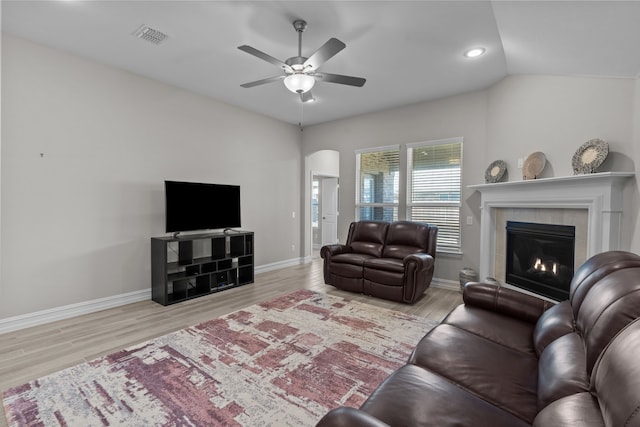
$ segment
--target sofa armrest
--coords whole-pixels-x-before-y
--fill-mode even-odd
[[[406,266],[409,262],[415,262],[417,265],[417,270],[428,269],[433,267],[435,261],[433,257],[429,254],[423,253],[416,253],[405,256],[402,263]]]
[[[320,254],[323,259],[326,259],[331,256],[336,255],[343,253],[348,253],[352,252],[352,248],[349,246],[341,244],[335,244],[331,245],[326,245],[321,248]]]
[[[324,261],[323,264],[323,275],[325,284],[333,285],[331,270],[332,258],[333,256],[345,253],[350,253],[354,251],[351,246],[340,244],[333,244],[331,245],[326,245],[321,248],[320,254]]]
[[[469,282],[464,286],[463,295],[463,300],[466,305],[473,306],[493,311],[530,322],[535,323],[545,310],[553,306],[554,303],[511,289],[499,285],[474,282]]]
[[[381,421],[369,414],[361,410],[348,407],[340,407],[329,412],[319,421],[316,427],[390,427],[389,425]]]
[[[414,303],[425,291],[429,286],[431,282],[434,270],[434,256],[424,253],[414,253],[408,255],[403,258],[404,273],[404,280],[402,292],[402,301],[408,303]]]

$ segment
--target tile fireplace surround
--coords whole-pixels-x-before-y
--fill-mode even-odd
[[[521,181],[472,185],[467,188],[481,192],[481,243],[480,278],[493,277],[503,283],[505,279],[506,221],[510,220],[551,224],[571,225],[576,227],[575,266],[579,266],[592,255],[601,252],[620,248],[622,209],[622,190],[627,179],[634,176],[634,173],[618,172],[603,172],[594,174]]]

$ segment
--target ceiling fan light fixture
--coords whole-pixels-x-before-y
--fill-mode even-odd
[[[304,93],[312,89],[315,83],[315,78],[309,75],[300,73],[295,73],[288,76],[284,79],[284,83],[288,90],[294,93]]]

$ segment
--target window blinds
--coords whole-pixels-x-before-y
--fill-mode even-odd
[[[390,221],[397,220],[398,216],[399,182],[399,148],[378,150],[358,153],[359,180],[357,208],[359,219],[366,220],[386,220]]]
[[[408,150],[409,178],[408,219],[416,221],[422,221],[439,226],[438,239],[438,247],[443,250],[460,251],[461,247],[460,211],[461,203],[461,167],[462,141],[447,143],[428,143],[413,146]]]

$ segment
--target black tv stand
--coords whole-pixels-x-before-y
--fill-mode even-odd
[[[234,231],[233,236],[223,232],[188,235],[157,237],[151,239],[152,299],[162,305],[167,305],[254,282],[254,232]]]

